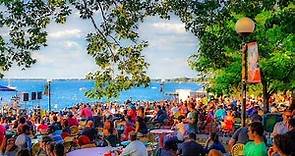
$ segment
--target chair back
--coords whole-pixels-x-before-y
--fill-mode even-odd
[[[274,127],[276,123],[281,121],[283,120],[282,115],[283,114],[277,113],[268,113],[264,115],[263,118],[263,123],[265,131],[269,133],[273,132]]]
[[[40,145],[41,144],[37,143],[33,145],[32,148],[32,155],[37,155],[37,154],[40,150]]]
[[[239,144],[235,144],[232,148],[231,152],[232,156],[243,156],[244,152],[244,144],[237,143]]]
[[[70,127],[71,131],[71,135],[73,136],[78,135],[79,131],[79,130],[78,126],[72,126]]]

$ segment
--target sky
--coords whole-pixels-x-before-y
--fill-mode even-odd
[[[84,78],[87,73],[95,71],[98,69],[92,57],[88,55],[86,50],[87,44],[85,37],[89,32],[94,31],[93,25],[91,24],[90,20],[84,20],[80,19],[78,13],[74,12],[67,20],[68,20],[66,24],[57,24],[52,22],[47,28],[48,34],[48,46],[43,48],[39,51],[33,53],[32,56],[37,59],[37,63],[30,68],[22,70],[18,67],[14,67],[5,73],[5,78],[44,78],[49,79],[72,78]],[[139,34],[141,38],[148,41],[149,45],[143,52],[143,54],[150,65],[148,69],[148,74],[152,79],[159,78],[161,79],[183,77],[195,77],[198,73],[190,69],[187,62],[188,57],[198,50],[198,41],[194,35],[190,32],[186,32],[184,26],[176,16],[172,16],[171,20],[163,20],[157,17],[148,17],[144,22],[139,25]],[[0,28],[0,34],[5,36],[8,32]]]

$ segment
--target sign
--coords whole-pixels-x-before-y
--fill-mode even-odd
[[[260,69],[258,63],[259,56],[258,51],[258,47],[257,42],[249,42],[251,43],[247,43],[247,52],[248,60],[247,58],[248,73],[248,77],[247,82],[250,83],[261,83],[261,76]]]

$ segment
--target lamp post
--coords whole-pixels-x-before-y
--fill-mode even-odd
[[[48,110],[50,113],[51,109],[51,81],[53,80],[49,79],[47,80],[48,86]]]
[[[241,120],[241,124],[243,128],[245,126],[246,114],[246,101],[247,95],[246,91],[247,87],[247,45],[244,41],[244,38],[253,32],[255,28],[255,24],[254,21],[247,17],[243,17],[236,22],[235,29],[237,33],[241,36],[243,40],[242,47],[242,105]]]

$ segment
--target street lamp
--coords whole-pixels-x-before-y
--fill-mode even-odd
[[[51,109],[51,81],[53,80],[49,79],[47,80],[48,86],[48,110],[50,113]]]
[[[236,22],[235,29],[237,33],[241,36],[243,40],[242,47],[242,99],[243,97],[242,103],[241,122],[242,127],[246,126],[245,125],[246,113],[246,102],[247,94],[246,96],[247,82],[247,45],[244,41],[244,38],[250,34],[254,32],[255,26],[255,25],[254,21],[247,17],[243,17]]]

